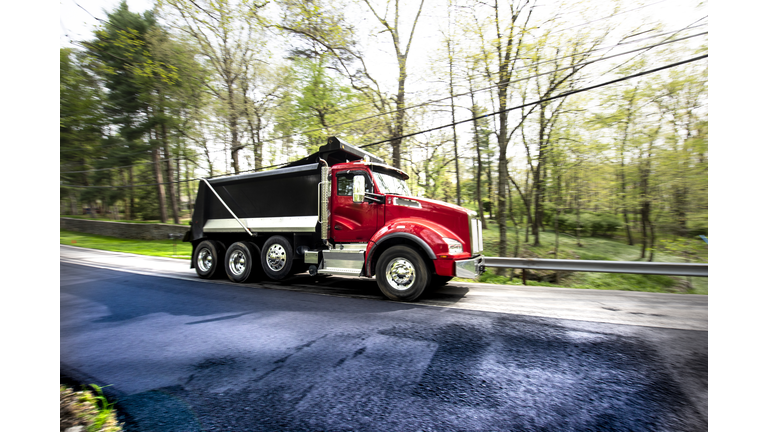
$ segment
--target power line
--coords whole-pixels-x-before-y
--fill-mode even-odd
[[[646,46],[577,64],[550,71],[521,78],[507,82],[507,85],[530,79],[548,75],[575,67],[584,66],[639,51],[648,50],[663,45],[673,43],[708,34],[706,31],[672,40],[668,39],[656,44]],[[351,120],[332,125],[327,128],[319,128],[301,131],[296,133],[260,141],[263,143],[267,143],[304,134],[338,127],[398,112],[399,109],[388,112]],[[574,56],[613,48],[619,44],[616,45],[600,48],[545,61],[539,62],[528,66],[529,68],[536,65],[543,64]],[[429,105],[446,100],[451,99],[451,96],[428,101],[418,104],[403,108],[402,111]],[[452,97],[459,97],[474,93],[485,91],[498,87],[500,84],[494,85],[468,92],[457,94]],[[289,163],[279,164],[242,171],[242,173],[250,172],[254,172],[266,169],[280,167]],[[366,147],[391,141],[397,138],[392,138],[372,144],[367,144]],[[122,168],[128,167],[123,167],[107,168],[95,170],[87,170],[86,172]],[[214,150],[215,153],[226,152],[230,151],[226,149]],[[85,171],[78,171],[76,172],[65,172],[60,174],[79,173]],[[139,165],[151,164],[155,162],[147,162]],[[464,123],[470,119],[455,124]],[[408,137],[413,135],[407,135],[400,138]],[[649,39],[645,38],[634,42]],[[431,129],[424,132],[428,132],[435,129]],[[658,37],[659,35],[650,37]],[[446,127],[454,125],[450,124]]]
[[[593,20],[580,24],[563,29],[555,31],[549,34],[553,34],[580,27],[615,17],[616,16],[624,14],[655,5],[662,3],[669,0],[660,0],[660,1],[653,3],[645,5],[632,9],[624,11],[618,12],[614,14]]]
[[[400,109],[361,118],[350,120],[329,126],[328,128],[316,128],[261,141],[261,143],[267,143],[308,133],[315,132],[347,125],[362,121],[379,117],[411,109],[425,106],[450,99],[453,97],[461,97],[469,94],[472,92],[464,92],[456,95],[429,101]],[[656,37],[662,36],[669,33],[661,33],[663,34],[648,37],[630,42],[620,42],[612,46],[600,48],[566,56],[556,59],[548,60],[532,64],[526,66],[526,68],[530,68],[536,65],[550,63],[563,58],[575,57],[574,56],[613,48],[620,45],[638,42]],[[694,37],[700,36],[708,32],[704,32],[698,34],[641,48],[575,65],[573,66],[581,66],[643,50],[647,50],[663,44],[675,42]],[[628,11],[624,11],[613,15],[588,22],[580,25],[585,25],[597,21],[660,3],[666,0],[663,0],[652,4],[639,7]],[[522,78],[511,82],[512,83],[545,75],[557,72],[562,69]],[[65,172],[61,174],[88,172],[122,168],[116,167],[114,168],[108,168],[92,170]],[[75,4],[100,22],[105,22],[96,17],[73,0]],[[498,87],[498,85],[494,85],[474,91],[479,92]],[[229,152],[224,148],[223,150],[214,150],[214,152]],[[250,171],[271,168],[271,167],[258,168]],[[579,25],[563,30],[559,30],[558,32],[581,26]],[[207,13],[207,11],[195,4],[199,9]],[[148,162],[140,165],[144,165],[155,162]],[[284,164],[274,165],[275,166],[280,166]]]
[[[668,69],[673,67],[707,58],[707,54],[697,57],[656,68],[606,82],[580,89],[570,91],[551,97],[538,100],[538,101],[526,103],[515,107],[509,108],[480,116],[432,128],[384,140],[361,146],[359,147],[364,148],[380,144],[429,132],[480,119],[494,115],[496,115],[538,104],[561,98],[613,84],[634,78]]]
[[[584,88],[568,91],[558,95],[546,98],[498,111],[432,128],[360,146],[360,148],[364,148],[392,141],[398,139],[406,138],[421,134],[488,117],[494,115],[496,115],[561,98],[613,84],[671,68],[685,64],[708,58],[708,54],[696,57],[656,68]],[[184,183],[198,180],[196,179],[189,179],[170,182],[136,185],[114,186],[88,186],[66,185],[62,184],[61,186],[77,188],[128,188],[153,186],[169,184]],[[240,173],[244,173],[287,165],[292,162],[285,163],[243,171]],[[209,178],[222,177],[232,175],[230,174],[217,175]]]
[[[396,113],[400,111],[404,111],[429,105],[446,100],[492,89],[498,87],[502,84],[496,84],[479,89],[429,101],[406,107],[357,119],[353,119],[325,127],[306,130],[287,135],[260,141],[265,143],[293,137],[303,134],[321,131],[379,117]],[[601,58],[555,70],[525,77],[504,83],[503,84],[507,85],[525,80],[543,76],[574,67],[587,65],[598,62],[639,51],[654,48],[661,45],[672,43],[707,34],[709,32],[702,32],[697,34],[673,40],[667,40],[657,44],[647,46]],[[528,65],[525,67],[527,68],[582,54],[615,48],[617,45],[610,46],[588,51]]]

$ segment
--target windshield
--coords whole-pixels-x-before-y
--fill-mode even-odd
[[[406,196],[412,196],[406,182],[402,179],[386,173],[378,172],[374,171],[373,174],[376,182],[381,192],[385,194],[390,194]]]

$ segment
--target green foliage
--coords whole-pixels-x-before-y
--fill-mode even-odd
[[[122,425],[117,422],[114,403],[110,403],[104,395],[101,387],[91,383],[92,390],[84,390],[77,392],[60,384],[60,420],[61,430],[68,430],[73,427],[84,426],[87,432],[122,432]]]
[[[561,214],[557,217],[558,223],[558,230],[565,232],[569,232],[576,236],[577,229],[581,229],[581,236],[609,236],[624,225],[621,219],[615,215],[604,213],[582,212],[579,217],[574,213],[569,213]]]
[[[598,253],[596,253],[585,251],[581,251],[580,254],[580,259],[585,260],[613,260],[610,256]]]
[[[100,431],[102,427],[113,415],[113,403],[110,403],[104,395],[101,387],[95,384],[90,384],[93,389],[93,393],[85,393],[91,395],[92,399],[89,401],[98,407],[98,413],[93,421],[93,425],[89,427],[89,431]]]
[[[671,277],[662,275],[648,275],[613,273],[580,273],[576,279],[579,281],[571,287],[578,288],[582,288],[615,290],[653,292],[676,292],[672,289],[678,282]]]
[[[707,221],[703,221],[695,220],[697,221],[692,221],[689,225],[688,229],[688,233],[690,236],[697,237],[701,235],[708,236],[708,225]]]

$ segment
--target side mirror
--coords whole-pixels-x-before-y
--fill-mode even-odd
[[[365,177],[362,175],[355,175],[353,178],[353,203],[362,203],[365,198]]]

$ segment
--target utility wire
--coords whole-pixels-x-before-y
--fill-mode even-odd
[[[580,89],[570,91],[554,96],[527,103],[513,107],[464,120],[408,134],[371,143],[359,147],[364,148],[380,144],[429,132],[480,119],[494,115],[502,114],[510,111],[524,108],[528,106],[534,105],[565,97],[627,80],[667,69],[688,63],[708,58],[708,54],[697,57],[656,68],[613,80]]]
[[[510,81],[505,84],[513,84],[521,81],[539,77],[580,66],[584,66],[628,54],[657,47],[663,45],[673,43],[707,34],[707,31],[672,40],[665,40],[659,43],[612,55],[574,65],[570,65],[562,68],[551,71],[525,77]],[[266,140],[262,140],[261,143],[266,143],[292,137],[299,135],[333,128],[366,120],[397,112],[398,110],[388,112],[351,120],[329,126],[328,128],[320,128],[302,131],[292,134]],[[450,99],[450,96],[438,99],[403,108],[403,111],[432,104]],[[452,96],[457,97],[488,90],[498,87],[501,84],[497,84],[469,92],[462,93]],[[253,172],[285,165],[291,162],[279,164],[242,171],[242,173]],[[60,174],[80,173],[121,168],[127,167],[123,167],[107,168],[95,170],[64,172]],[[367,147],[391,141],[397,138],[392,138],[363,146]],[[585,53],[612,48],[616,46],[612,46],[584,52]],[[455,124],[449,124],[449,125],[423,131],[427,132],[445,127],[453,126]],[[524,107],[539,102],[533,102],[522,106],[508,109],[510,110]],[[418,134],[423,132],[412,134],[399,137],[404,138]],[[216,150],[213,152],[227,152],[230,150],[224,149],[222,150]],[[548,60],[536,64],[541,64],[551,62],[556,60]],[[455,123],[459,124],[470,121],[475,119],[471,119]],[[561,58],[566,58],[574,56],[579,54],[572,54]],[[479,117],[480,118],[500,113],[498,112]],[[155,162],[147,162],[139,165],[151,164]],[[588,89],[595,88],[590,86]]]
[[[522,78],[509,83],[519,82],[526,79],[530,79],[557,72],[564,69],[569,69],[575,66],[581,66],[643,50],[648,50],[657,46],[675,42],[709,33],[703,32],[698,34],[673,40],[666,40],[660,43],[598,59],[557,70]],[[347,121],[332,125],[326,128],[318,128],[299,132],[292,134],[260,141],[266,143],[288,138],[307,133],[315,132],[346,125],[391,114],[395,113],[401,110],[401,108],[391,111],[357,119]],[[620,45],[637,42],[664,35],[669,33],[663,33],[661,34],[648,37],[630,42],[620,42],[615,45],[596,49],[570,55],[557,59],[548,60],[525,66],[528,68],[541,64],[550,63],[563,58],[568,58],[578,55],[610,49]],[[460,94],[433,100],[403,108],[403,111],[428,105],[457,97],[464,96],[473,92],[466,92]],[[556,31],[555,33],[585,25],[598,21],[610,18],[617,15],[634,11],[649,6],[664,2],[667,0],[662,0],[658,2],[615,14],[565,29]],[[90,172],[114,169],[124,168],[129,166],[119,167],[80,171],[63,172],[63,174]],[[80,5],[74,0],[72,0],[75,4],[101,23],[107,23],[103,20],[96,17]],[[473,91],[480,92],[492,89],[499,86],[498,84]],[[285,164],[272,165],[274,166],[258,168],[249,171],[255,171],[285,165]],[[210,13],[193,2],[195,6],[210,16]],[[392,141],[392,138],[387,140],[378,142],[380,143]],[[147,162],[139,165],[153,164],[155,162]],[[228,151],[225,149],[215,151],[217,152]],[[374,143],[366,146],[376,145]]]
[[[612,18],[616,16],[639,10],[648,7],[653,6],[667,1],[669,0],[660,0],[660,1],[653,3],[645,5],[632,9],[624,11],[618,12],[614,14],[593,20],[580,24],[575,25],[567,28],[554,31],[549,34],[554,34],[565,31],[591,24],[597,22]]]
[[[465,96],[473,92],[465,92],[455,95],[428,101],[407,107],[356,119],[349,120],[326,127],[311,129],[298,132],[288,135],[262,140],[261,143],[267,143],[297,136],[308,133],[323,131],[329,129],[347,125],[388,115],[402,111],[408,110],[425,106],[457,97]],[[630,42],[620,42],[612,46],[599,48],[554,59],[547,60],[524,66],[530,68],[539,65],[544,64],[579,55],[611,49],[623,44],[634,43],[656,37],[662,36],[667,33],[665,33]],[[598,59],[573,66],[581,66],[627,54],[643,50],[647,50],[663,44],[675,42],[709,33],[703,32],[698,34],[661,43]],[[667,1],[668,0],[661,0],[661,1],[629,10],[625,11],[565,29],[556,31],[555,33],[581,26],[598,21],[610,18],[614,16],[630,12]],[[526,77],[510,82],[513,83],[557,72],[563,69],[553,71]],[[85,11],[95,19],[101,22],[106,23],[106,22],[96,17],[80,5],[74,0],[72,0],[76,5]],[[492,89],[497,87],[501,84],[498,84],[476,90],[474,92],[480,92]],[[196,7],[210,16],[209,12],[193,2]],[[215,152],[225,152],[228,150],[215,150]],[[337,112],[342,112],[345,108],[343,108]],[[75,42],[84,45],[84,42]]]
[[[451,99],[452,96],[432,100],[406,107],[357,119],[350,120],[339,123],[323,128],[315,128],[261,141],[265,143],[293,137],[303,134],[321,131],[383,116],[424,106]],[[672,43],[703,35],[709,33],[705,31],[697,34],[672,40],[667,40],[657,44],[647,46],[578,64],[555,70],[525,77],[504,83],[506,85],[555,73],[567,69],[579,66],[583,66],[643,50],[654,48],[661,45]],[[616,47],[612,46],[562,57],[557,59],[549,60],[526,66],[531,67],[541,64],[547,63],[581,54],[585,54],[594,51],[609,49]],[[467,92],[456,94],[453,98],[459,97],[492,89],[500,86],[502,84],[495,84],[490,86]]]
[[[261,140],[260,143],[268,143],[309,133],[318,132],[384,116],[399,112],[430,105],[450,99],[493,89],[500,86],[502,84],[495,84],[490,86],[442,98],[430,100],[425,102],[398,109],[338,123],[325,127],[311,129],[305,130],[282,136]],[[700,33],[672,40],[666,40],[659,43],[624,52],[555,70],[525,77],[514,80],[503,84],[511,84],[525,80],[544,76],[574,67],[587,65],[643,50],[648,50],[666,44],[677,42],[691,38],[701,36],[709,33],[705,31]],[[623,42],[608,46],[560,57],[531,64],[525,66],[526,70],[535,66],[550,63],[580,55],[612,49],[620,45],[639,42],[668,34],[663,32],[662,34],[651,36],[630,42]],[[214,150],[214,152],[226,152],[229,150]],[[670,33],[677,33],[686,29],[684,28]],[[691,28],[703,26],[703,24]],[[343,111],[343,108],[337,112]]]
[[[568,91],[558,95],[523,104],[518,106],[498,111],[436,127],[376,142],[361,146],[359,148],[364,148],[392,141],[398,139],[406,138],[425,133],[480,119],[491,116],[496,115],[561,98],[613,84],[657,72],[678,66],[708,58],[708,54],[700,56],[641,72],[631,75],[584,88]],[[188,182],[197,180],[195,179],[170,182],[138,185],[116,186],[87,186],[61,185],[63,186],[77,188],[124,188],[154,186],[165,184]],[[292,162],[283,163],[241,172],[243,173],[287,165]],[[211,178],[228,176],[232,174],[225,174],[219,176],[209,177]]]

